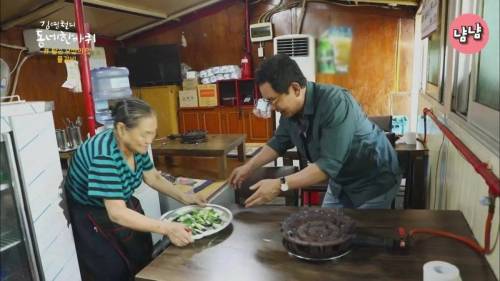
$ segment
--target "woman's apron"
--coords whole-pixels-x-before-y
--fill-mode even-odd
[[[151,261],[153,249],[151,234],[147,232],[139,232],[112,222],[109,218],[106,208],[83,205],[76,202],[70,198],[69,203],[72,214],[72,218],[87,219],[93,226],[95,231],[105,239],[119,255],[124,261],[131,274],[134,275]],[[138,199],[132,196],[126,203],[127,207],[144,215],[144,212]],[[79,223],[73,220],[72,223]]]

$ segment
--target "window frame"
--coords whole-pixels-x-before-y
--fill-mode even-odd
[[[445,56],[441,84],[443,102],[440,102],[433,97],[427,94],[426,90],[421,89],[421,97],[428,106],[443,113],[442,117],[452,127],[456,126],[465,132],[497,157],[500,156],[500,148],[499,135],[491,131],[486,124],[490,123],[494,126],[499,126],[499,112],[482,104],[475,102],[478,73],[478,62],[479,55],[472,56],[469,65],[460,59],[461,54],[453,48],[449,39],[444,47],[446,54]],[[446,9],[448,19],[446,23],[447,28],[453,19],[464,13],[474,13],[482,15],[478,7],[482,8],[483,0],[476,0],[466,3],[468,11],[463,11],[464,4],[462,2],[467,0],[460,1],[449,1]],[[457,94],[459,80],[468,75],[470,74],[470,80],[466,89],[468,96],[468,112],[464,115],[456,111],[454,105],[457,100],[452,97]],[[420,62],[422,66],[423,74],[420,81],[420,86],[424,88],[427,83],[427,43],[426,38],[421,40],[422,44],[422,58]]]
[[[450,94],[450,98],[451,102],[450,107],[451,112],[461,117],[462,119],[467,120],[468,113],[470,108],[470,94],[472,72],[473,63],[471,55],[460,53],[453,49],[450,43],[449,49],[450,47],[455,55],[453,61],[453,76],[452,91]],[[465,8],[462,0],[455,2],[453,6],[449,8],[450,18],[455,18],[464,13],[472,13],[476,11],[477,0],[466,0],[467,5]],[[465,103],[466,108],[465,113],[459,110],[460,94],[466,94],[467,96]],[[450,22],[447,24],[451,24],[451,20]],[[467,83],[464,85],[461,83]]]
[[[500,128],[500,111],[494,109],[482,104],[477,101],[477,91],[479,76],[480,53],[473,55],[472,61],[471,80],[469,91],[469,107],[467,120],[484,131],[499,142]],[[484,0],[477,0],[477,5],[476,10],[477,14],[483,16]]]
[[[444,76],[446,64],[446,58],[447,56],[446,47],[448,43],[447,36],[447,20],[448,0],[439,1],[440,5],[438,13],[439,15],[439,23],[440,41],[439,60],[440,58],[439,67],[438,81],[437,85],[429,82],[428,80],[429,68],[428,60],[429,52],[429,43],[432,33],[425,38],[424,49],[424,57],[425,75],[423,76],[424,92],[427,96],[432,97],[433,99],[441,104],[444,104]]]

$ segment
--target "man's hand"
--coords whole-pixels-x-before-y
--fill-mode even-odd
[[[240,187],[242,183],[249,175],[252,169],[249,165],[246,164],[241,166],[234,169],[231,174],[228,180],[228,181],[230,185],[233,189],[237,188],[241,188]]]
[[[207,202],[205,198],[204,198],[198,194],[186,193],[184,193],[181,198],[182,202],[186,205],[192,204],[196,204],[200,206],[205,206]]]
[[[280,189],[281,183],[279,179],[266,179],[260,181],[248,189],[252,190],[256,190],[250,197],[245,200],[245,207],[251,207],[255,205],[260,205],[269,202],[273,199],[280,194]]]

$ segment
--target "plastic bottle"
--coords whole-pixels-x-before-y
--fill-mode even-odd
[[[130,88],[129,77],[128,78],[129,73],[128,69],[124,67],[104,67],[91,70],[92,88],[92,92],[95,108],[95,117],[97,122],[107,127],[114,125],[109,107],[109,101],[111,100],[127,98],[131,96],[132,92]]]

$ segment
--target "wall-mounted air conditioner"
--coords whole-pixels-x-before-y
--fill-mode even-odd
[[[68,51],[75,51],[79,50],[79,46],[77,36],[77,34],[73,32],[69,32],[58,30],[36,29],[29,29],[23,31],[24,41],[29,53],[37,53],[44,52],[44,49],[51,51],[55,50]],[[86,40],[90,44],[90,48],[94,48],[95,36],[91,34],[86,34],[82,40]],[[56,53],[49,52],[49,54],[54,54]]]
[[[316,82],[316,71],[315,48],[315,40],[312,36],[304,34],[292,34],[288,35],[277,36],[273,40],[274,54],[279,54],[284,53],[297,62],[297,64],[308,81]],[[281,115],[279,112],[275,112],[275,128],[278,127]],[[280,157],[277,161],[277,166],[282,166],[283,164],[282,160]],[[295,159],[293,165],[298,167],[299,165],[298,161]]]
[[[274,54],[284,53],[288,55],[295,60],[302,71],[304,75],[308,81],[316,81],[316,71],[315,48],[315,40],[312,36],[304,34],[291,34],[287,35],[278,36],[273,39],[274,47]]]

